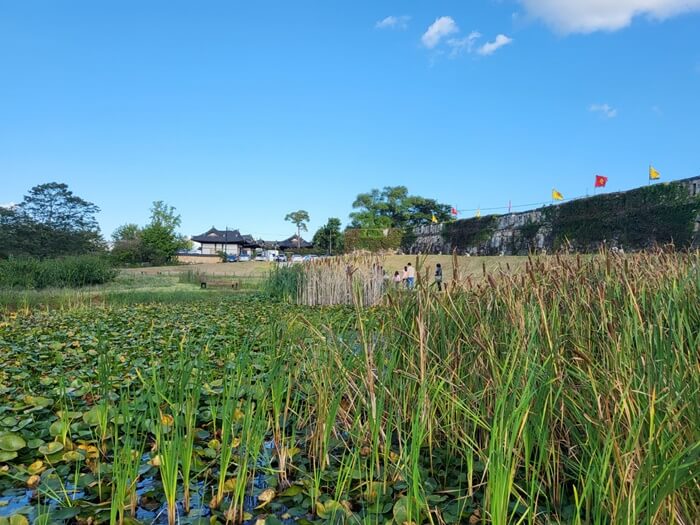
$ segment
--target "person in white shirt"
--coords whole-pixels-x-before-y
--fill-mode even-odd
[[[413,289],[415,284],[415,268],[413,268],[410,262],[407,265],[406,269],[407,277],[407,288],[409,289]]]

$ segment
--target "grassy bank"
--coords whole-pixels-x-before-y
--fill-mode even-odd
[[[144,272],[132,269],[120,271],[112,282],[100,285],[83,286],[78,288],[56,287],[49,287],[41,289],[27,289],[0,287],[0,311],[10,311],[34,309],[63,309],[110,304],[133,304],[155,302],[189,302],[216,301],[258,291],[263,280],[262,270],[249,274],[243,271],[241,275],[232,274],[201,274],[190,267],[162,267],[156,271]],[[205,290],[200,290],[200,277],[203,275],[216,279],[236,280],[242,285],[234,290],[223,287],[216,287]]]

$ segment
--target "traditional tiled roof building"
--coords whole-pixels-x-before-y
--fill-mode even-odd
[[[237,255],[245,248],[254,249],[261,245],[250,235],[243,235],[237,230],[217,230],[214,226],[211,229],[200,235],[194,236],[190,239],[195,243],[199,244],[198,250],[203,254],[216,254],[220,252],[224,252],[228,254]]]

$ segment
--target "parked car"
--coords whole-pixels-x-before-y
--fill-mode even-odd
[[[244,254],[242,254],[238,257],[238,261],[243,262],[247,262],[251,260],[250,255]]]
[[[279,254],[275,257],[275,261],[278,262],[287,262],[287,259],[286,255],[282,254]]]
[[[296,263],[303,262],[304,259],[303,256],[295,254],[296,255],[292,255],[291,260],[292,263]]]
[[[255,256],[255,261],[260,261],[264,262],[268,260],[267,259],[264,254],[259,254]]]
[[[227,262],[236,262],[239,260],[237,255],[233,254],[227,255],[227,259],[226,257]]]

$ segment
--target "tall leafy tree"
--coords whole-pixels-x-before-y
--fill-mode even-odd
[[[114,242],[131,241],[139,239],[141,232],[141,228],[137,224],[133,223],[128,223],[118,227],[112,234],[112,238]]]
[[[180,226],[181,220],[174,207],[166,204],[162,201],[155,201],[151,209],[151,221],[141,232],[141,239],[144,257],[146,261],[156,265],[167,264],[173,260],[178,250],[187,247],[188,241],[175,230]]]
[[[300,237],[301,231],[308,231],[306,222],[307,223],[310,219],[308,212],[304,210],[299,210],[297,211],[288,213],[285,217],[285,221],[293,222],[297,228],[297,246],[299,249],[301,239]]]
[[[113,246],[111,252],[113,258],[118,262],[122,264],[133,264],[141,262],[145,260],[142,238],[142,229],[136,224],[132,223],[128,223],[118,227],[112,234]]]
[[[75,195],[66,184],[53,182],[33,187],[20,204],[13,208],[4,210],[0,219],[0,236],[5,244],[3,248],[6,255],[25,255],[45,258],[66,255],[83,254],[104,249],[104,242],[101,236],[96,217],[99,207]]]
[[[313,242],[314,246],[323,250],[332,255],[334,253],[342,253],[344,249],[344,236],[341,230],[341,221],[337,218],[329,218],[327,223],[316,231],[313,237]]]
[[[393,187],[385,187],[381,190],[374,189],[367,193],[360,193],[353,203],[354,210],[350,215],[352,228],[401,228],[405,229],[424,224],[429,224],[434,215],[439,222],[450,220],[450,206],[425,197],[409,195],[408,190],[405,186],[397,186]]]

